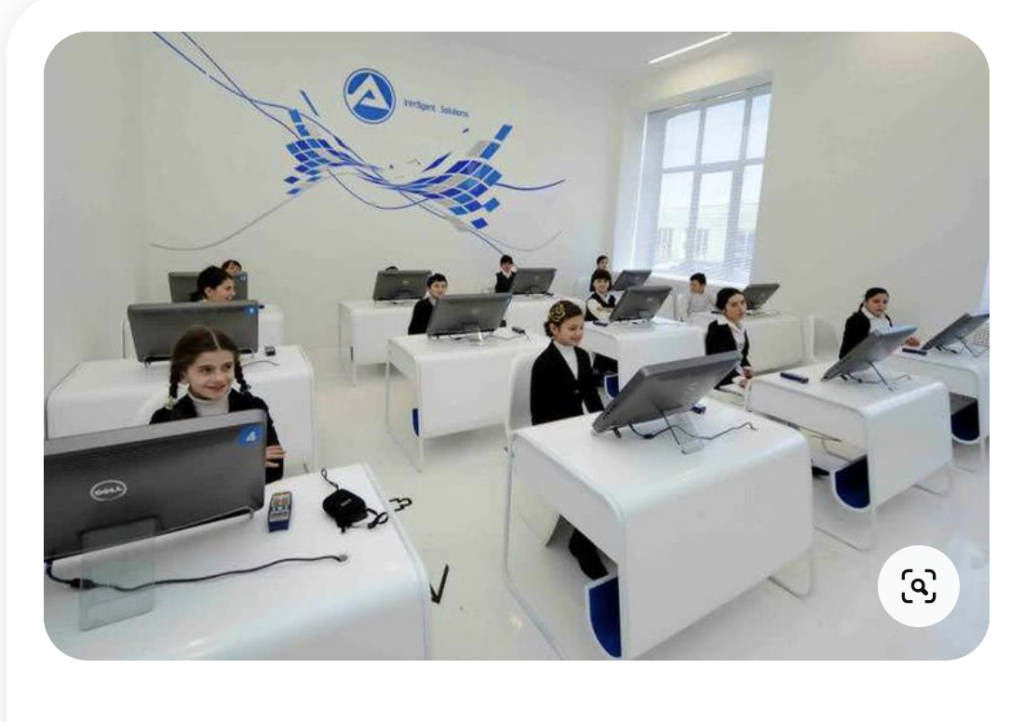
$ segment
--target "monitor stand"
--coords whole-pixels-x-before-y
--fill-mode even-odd
[[[873,362],[867,362],[870,367],[876,373],[879,378],[881,383],[890,391],[896,391],[893,387]],[[864,383],[864,381],[850,374],[844,374],[840,377],[845,381],[853,380],[859,383]]]
[[[83,631],[100,627],[150,612],[155,607],[155,563],[155,538],[160,528],[158,519],[153,516],[128,523],[85,531],[82,535],[81,571],[77,576],[94,581],[101,586],[79,592],[79,627]],[[105,584],[131,589],[138,587],[138,591],[125,592],[104,587]]]
[[[978,358],[983,355],[986,351],[975,351],[964,336],[957,336],[957,339],[966,351],[967,350],[973,358]],[[936,348],[951,353],[957,354],[960,352],[955,349],[940,345]]]

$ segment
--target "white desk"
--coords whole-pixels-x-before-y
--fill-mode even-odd
[[[952,446],[949,436],[949,397],[941,382],[922,376],[893,380],[898,375],[890,370],[886,374],[894,388],[892,392],[880,383],[860,383],[839,379],[820,381],[830,363],[795,368],[792,372],[809,378],[807,385],[784,379],[775,373],[755,377],[747,390],[747,407],[751,410],[839,440],[860,450],[867,458],[867,503],[854,507],[844,502],[835,487],[831,489],[832,505],[816,506],[818,527],[858,549],[869,548],[873,542],[875,513],[879,506],[914,485],[930,490],[923,482],[944,467],[952,480]]]
[[[77,659],[426,659],[429,652],[429,585],[419,557],[401,528],[400,515],[392,512],[388,523],[373,530],[351,530],[342,536],[334,522],[321,510],[321,500],[333,490],[315,473],[276,482],[267,488],[267,505],[272,492],[293,491],[293,506],[289,530],[268,532],[266,504],[253,518],[237,518],[158,537],[155,542],[155,578],[190,577],[255,566],[284,557],[347,554],[348,562],[323,561],[285,564],[258,572],[199,583],[160,587],[155,590],[155,607],[149,613],[83,632],[79,627],[79,592],[44,578],[44,618],[48,636],[61,651]],[[329,471],[331,479],[362,497],[370,507],[382,512],[387,504],[368,467],[354,465]],[[53,573],[64,578],[78,576],[82,556],[56,562]],[[136,544],[90,555],[123,556],[137,550]]]
[[[84,362],[80,364],[51,391],[46,404],[48,437],[52,438],[147,424],[153,412],[166,403],[169,385],[169,362],[157,362],[148,366],[131,359]],[[291,475],[316,468],[315,449],[315,402],[313,369],[301,346],[282,346],[273,358],[263,355],[243,356],[243,368],[253,394],[263,399],[268,405],[282,444],[286,450],[285,473]],[[185,388],[179,385],[179,393],[184,394]]]
[[[266,304],[258,310],[258,342],[261,347],[271,346],[278,347],[284,345],[284,316],[279,306],[272,304]],[[134,343],[127,317],[122,318],[122,358],[136,359]]]
[[[419,431],[417,436],[418,458],[413,460],[417,469],[422,469],[425,439],[502,424],[508,407],[509,380],[513,358],[526,351],[533,350],[538,353],[546,347],[549,339],[532,334],[528,338],[517,336],[507,329],[500,329],[493,338],[489,338],[482,344],[443,338],[431,339],[424,335],[404,336],[389,341],[386,373],[385,420],[389,432],[404,452],[405,446],[395,435],[391,420],[391,369],[392,365],[414,384]],[[403,423],[411,423],[409,414],[402,414]]]
[[[595,414],[518,430],[513,438],[505,521],[505,568],[508,585],[557,651],[562,652],[556,621],[540,610],[558,608],[545,599],[559,591],[536,588],[529,594],[510,564],[510,530],[515,486],[523,485],[575,526],[617,563],[622,656],[637,657],[769,576],[797,566],[802,593],[810,591],[809,551],[812,539],[812,515],[810,461],[807,442],[797,431],[713,400],[706,400],[707,412],[693,421],[697,432],[706,436],[752,421],[757,430],[739,429],[706,444],[702,450],[684,456],[668,433],[647,441],[627,432],[620,437],[590,432]],[[586,578],[575,568],[562,585],[581,595]]]
[[[704,332],[697,327],[673,321],[656,320],[648,324],[617,323],[606,326],[598,326],[591,322],[587,323],[580,346],[590,352],[617,359],[619,368],[619,389],[623,388],[641,367],[651,364],[696,357],[704,355]]]
[[[748,335],[751,348],[749,358],[755,374],[800,365],[804,358],[803,323],[798,316],[786,314],[770,314],[766,315],[747,315],[742,323]],[[708,325],[722,316],[708,313],[698,313],[691,316],[688,323],[699,328],[706,335]]]
[[[352,385],[357,384],[357,369],[358,365],[382,364],[387,362],[387,342],[392,338],[406,335],[415,302],[388,303],[365,300],[342,301],[339,305],[339,353],[343,363],[347,362],[350,366]]]

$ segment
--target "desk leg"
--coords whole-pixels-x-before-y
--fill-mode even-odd
[[[876,509],[873,504],[862,510],[856,510],[846,506],[836,498],[830,482],[826,480],[816,480],[813,484],[814,516],[814,525],[816,529],[859,551],[864,551],[873,547],[875,542]]]
[[[385,367],[385,424],[389,435],[417,471],[422,473],[424,454],[424,440],[421,434],[417,435],[418,455],[414,456],[395,432],[391,420],[391,371],[392,367],[391,350],[389,345]]]
[[[799,598],[807,597],[813,590],[813,551],[809,549],[804,555],[782,567],[769,577],[769,580]]]
[[[352,386],[357,386],[357,368],[356,364],[354,360],[354,347],[349,347],[350,357],[350,366],[351,382]]]
[[[954,449],[957,445],[964,446],[974,446],[978,448],[978,466],[974,468],[957,464],[956,466],[960,469],[972,473],[976,473],[984,470],[988,461],[987,446],[987,437],[981,437],[975,443],[964,442],[954,439]]]
[[[952,489],[954,476],[954,464],[952,459],[944,465],[945,467],[946,484],[936,486],[933,480],[940,472],[937,472],[929,477],[918,482],[913,486],[928,493],[939,496],[948,496]]]

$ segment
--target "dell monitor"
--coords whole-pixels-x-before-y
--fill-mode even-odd
[[[665,286],[640,286],[627,289],[620,299],[609,317],[609,322],[640,320],[648,321],[654,318],[672,291],[671,287]]]
[[[557,270],[553,268],[518,268],[512,280],[511,291],[512,295],[533,294],[548,294]]]
[[[741,360],[741,353],[734,351],[644,366],[632,377],[619,394],[594,421],[593,430],[598,433],[663,418],[671,414],[691,409],[719,382],[732,371]]]
[[[200,273],[194,272],[168,272],[168,279],[170,290],[171,301],[175,303],[188,302],[192,300],[192,294],[197,291],[197,280]],[[233,277],[235,291],[235,300],[248,300],[248,277],[247,272],[243,272]]]
[[[139,539],[139,522],[152,521],[142,538],[152,533],[161,534],[260,509],[264,505],[265,479],[266,414],[261,409],[52,439],[44,441],[44,562]],[[104,538],[98,547],[92,539]]]
[[[902,325],[883,330],[879,329],[873,331],[838,361],[829,368],[822,377],[823,382],[838,377],[845,377],[856,372],[873,369],[887,388],[892,388],[874,364],[890,356],[907,339],[918,329],[915,325]]]
[[[944,349],[952,344],[959,342],[973,354],[974,352],[965,340],[988,321],[990,316],[988,312],[980,313],[965,313],[945,328],[936,334],[923,345],[922,350],[939,349]]]
[[[430,275],[430,270],[397,270],[389,271],[378,271],[372,297],[374,301],[417,301],[425,295],[426,282]]]
[[[430,318],[426,332],[427,337],[444,335],[477,334],[493,331],[499,327],[512,297],[511,293],[493,293],[489,294],[451,294],[439,298]]]
[[[743,293],[748,311],[756,311],[761,309],[772,295],[780,288],[780,284],[776,283],[757,283],[749,284],[743,291]]]
[[[138,361],[146,362],[170,359],[175,344],[184,332],[192,326],[207,326],[221,330],[228,335],[242,352],[255,352],[258,348],[258,304],[255,300],[182,304],[176,303],[136,304],[128,306],[128,318]]]
[[[643,285],[653,272],[649,269],[642,269],[640,270],[623,270],[614,281],[611,290],[618,291],[625,291],[629,288]]]

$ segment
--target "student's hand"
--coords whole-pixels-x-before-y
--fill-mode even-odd
[[[749,382],[749,378],[745,377],[737,376],[733,379],[735,383],[742,388],[746,388]]]
[[[912,347],[917,347],[921,346],[921,341],[916,336],[912,336],[906,340],[905,345]]]
[[[744,366],[742,370],[744,379],[751,379],[753,376],[752,367],[748,366]]]
[[[266,446],[265,463],[266,468],[278,468],[282,465],[279,463],[275,463],[275,461],[284,459],[286,453],[282,446],[277,445]]]

